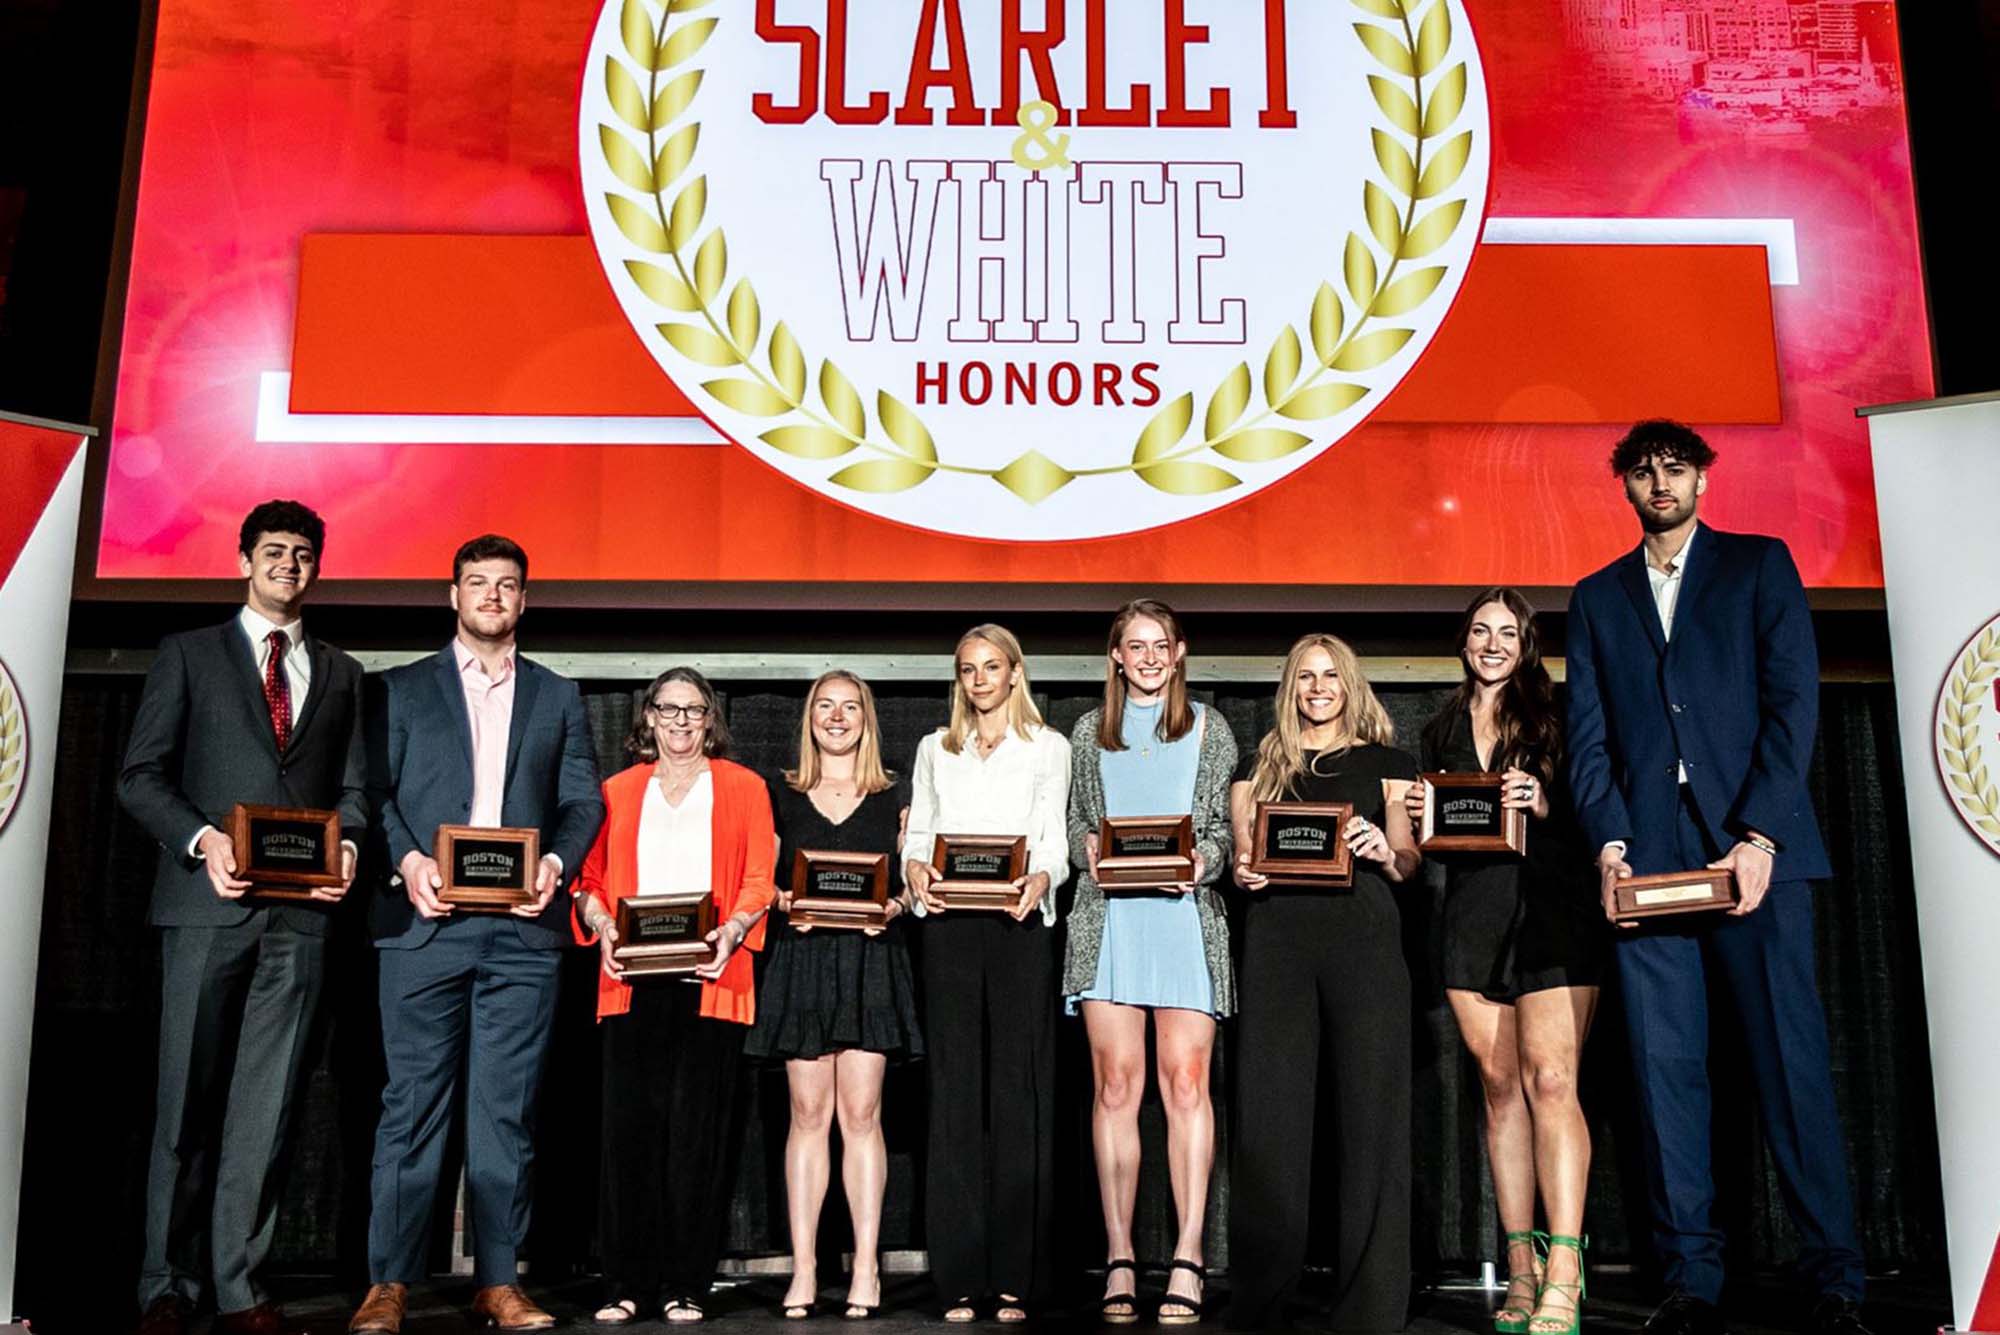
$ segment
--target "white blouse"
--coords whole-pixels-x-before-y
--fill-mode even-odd
[[[707,893],[711,888],[713,786],[709,771],[703,770],[677,808],[667,802],[656,777],[648,778],[642,805],[637,842],[639,895]]]
[[[943,749],[943,728],[920,741],[913,769],[910,813],[902,849],[903,858],[929,861],[938,834],[987,834],[1026,835],[1028,842],[1028,873],[1046,872],[1051,883],[1039,906],[1045,923],[1056,922],[1056,889],[1067,879],[1070,869],[1067,828],[1071,749],[1067,739],[1053,729],[1038,726],[1025,741],[1010,728],[997,748],[983,759],[969,740],[957,755]],[[920,901],[913,911],[923,914]]]

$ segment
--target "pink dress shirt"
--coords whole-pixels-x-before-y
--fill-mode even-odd
[[[490,677],[464,642],[454,638],[452,645],[458,666],[470,723],[473,758],[471,811],[468,824],[499,829],[502,825],[505,771],[515,691],[515,659],[510,650],[497,677]]]

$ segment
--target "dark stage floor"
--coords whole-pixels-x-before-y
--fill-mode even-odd
[[[1875,1335],[1934,1335],[1948,1320],[1948,1298],[1941,1284],[1886,1277],[1873,1280],[1866,1318]],[[785,1289],[784,1277],[758,1277],[718,1290],[708,1308],[711,1328],[775,1330],[784,1324],[774,1309]],[[1443,1289],[1420,1295],[1413,1307],[1410,1335],[1486,1335],[1490,1330],[1486,1293]],[[904,1275],[888,1278],[885,1313],[871,1323],[852,1323],[874,1335],[939,1335],[943,1330],[927,1277]],[[1630,1275],[1596,1274],[1585,1310],[1586,1329],[1608,1335],[1635,1335],[1653,1306]],[[1804,1307],[1776,1280],[1749,1286],[1731,1305],[1731,1328],[1735,1335],[1786,1335],[1795,1329]],[[468,1284],[446,1280],[415,1292],[405,1335],[461,1335],[472,1328],[465,1307],[472,1293]],[[355,1295],[304,1281],[288,1284],[282,1296],[289,1312],[303,1320],[314,1335],[337,1335],[345,1330]],[[577,1281],[553,1287],[530,1284],[530,1291],[558,1320],[561,1331],[605,1331],[590,1320],[598,1290],[593,1281]],[[1092,1313],[1060,1310],[1046,1313],[1030,1327],[1042,1331],[1100,1329]],[[645,1335],[659,1335],[670,1328],[655,1315],[622,1328]],[[828,1332],[847,1326],[835,1305],[811,1327]],[[1142,1311],[1150,1312],[1162,1289],[1161,1280],[1149,1277],[1143,1287]],[[55,1323],[36,1323],[36,1331],[65,1335]],[[836,1305],[845,1288],[830,1288],[825,1296]],[[1224,1323],[1213,1315],[1204,1328],[1220,1331]],[[990,1334],[1001,1327],[984,1323],[971,1328]],[[1226,1301],[1225,1279],[1216,1285],[1217,1298]],[[1148,1316],[1136,1329],[1158,1329]],[[206,1321],[196,1325],[194,1335],[206,1335]]]

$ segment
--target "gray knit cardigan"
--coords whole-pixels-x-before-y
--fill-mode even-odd
[[[1216,884],[1229,867],[1233,845],[1227,796],[1239,753],[1227,722],[1216,710],[1200,709],[1202,735],[1195,779],[1192,815],[1194,838],[1203,863],[1203,874],[1195,895],[1216,1015],[1231,1015],[1235,1009],[1235,992],[1224,906]],[[1068,819],[1071,858],[1077,872],[1075,900],[1067,919],[1067,949],[1062,986],[1064,996],[1080,995],[1095,983],[1105,920],[1105,897],[1089,873],[1085,837],[1098,832],[1105,806],[1098,737],[1101,708],[1089,711],[1077,722],[1071,734],[1072,772]]]

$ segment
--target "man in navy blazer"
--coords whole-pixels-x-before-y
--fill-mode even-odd
[[[1570,603],[1568,629],[1568,747],[1573,798],[1598,860],[1606,916],[1620,878],[1712,866],[1733,871],[1740,899],[1732,910],[1621,932],[1617,951],[1648,1171],[1655,1240],[1670,1294],[1646,1325],[1648,1335],[1714,1335],[1722,1330],[1723,1237],[1714,1225],[1708,1072],[1709,979],[1717,979],[1745,1036],[1766,1138],[1801,1240],[1800,1277],[1815,1299],[1805,1328],[1821,1335],[1865,1335],[1857,1314],[1864,1282],[1815,970],[1811,882],[1830,873],[1806,784],[1817,724],[1820,665],[1801,578],[1782,540],[1714,531],[1696,519],[1715,453],[1698,434],[1674,422],[1641,422],[1615,447],[1611,463],[1644,530],[1641,546],[1580,582]]]
[[[604,815],[593,748],[577,685],[516,654],[515,634],[526,600],[527,556],[507,538],[489,535],[466,542],[456,554],[450,597],[459,625],[445,651],[388,672],[382,716],[371,725],[370,774],[389,863],[398,874],[371,906],[388,1077],[374,1155],[369,1243],[370,1291],[349,1327],[354,1332],[399,1332],[409,1284],[422,1279],[444,1150],[462,1069],[466,1080],[466,1182],[475,1246],[475,1316],[504,1330],[537,1330],[554,1324],[517,1286],[517,1254],[529,1221],[535,1108],[556,998],[559,949],[571,940],[559,884],[579,869]],[[444,882],[433,856],[436,833],[444,825],[537,829],[543,853],[533,902],[502,913],[470,911],[440,897]]]
[[[155,1127],[148,1166],[139,1335],[183,1335],[206,1280],[213,1286],[219,1335],[278,1335],[299,1330],[271,1302],[259,1275],[275,1234],[285,1146],[300,1098],[325,975],[329,918],[346,892],[367,822],[362,741],[362,669],[351,657],[304,631],[301,611],[320,568],[326,530],[319,516],[297,501],[273,500],[253,508],[240,527],[239,568],[246,581],[245,605],[224,624],[168,636],[153,659],[129,739],[118,791],[122,805],[160,844],[149,919],[161,932],[162,987]],[[315,890],[307,901],[272,900],[253,894],[226,827],[236,803],[336,810],[342,835],[342,885]]]

